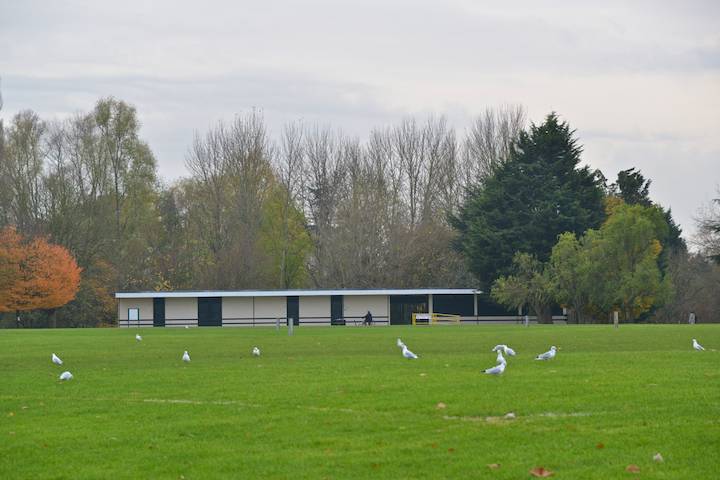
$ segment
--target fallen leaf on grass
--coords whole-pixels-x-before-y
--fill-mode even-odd
[[[454,453],[455,451],[455,449],[451,447],[452,448],[448,448],[448,452],[450,453]]]
[[[493,470],[498,469],[500,468],[500,464],[496,463],[492,463],[494,464],[488,464],[487,466],[488,468]]]
[[[428,375],[425,373],[420,373],[419,376],[424,377]]]
[[[13,412],[9,412],[8,415],[8,417],[12,417],[16,414]]]
[[[444,409],[448,406],[444,403],[442,402],[438,402],[436,406],[437,409]]]
[[[631,464],[626,467],[626,471],[632,473],[639,473],[640,471],[640,467],[634,464]]]
[[[602,443],[598,443],[596,446],[597,449],[602,449],[604,448],[604,444]]]
[[[555,473],[543,467],[535,467],[529,471],[530,474],[535,477],[549,477],[551,476]]]
[[[432,445],[431,443],[431,448],[436,448],[439,446],[435,443],[433,443]]]

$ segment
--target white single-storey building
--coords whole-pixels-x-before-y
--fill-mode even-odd
[[[118,323],[119,327],[155,326],[162,327],[205,326],[274,326],[279,323],[286,324],[291,318],[294,325],[360,325],[368,312],[372,313],[373,325],[398,325],[411,323],[412,313],[448,314],[465,321],[494,320],[516,320],[517,316],[503,312],[479,311],[479,290],[466,288],[456,289],[424,288],[420,289],[354,289],[320,290],[172,291],[160,292],[119,292],[115,295],[118,300]]]

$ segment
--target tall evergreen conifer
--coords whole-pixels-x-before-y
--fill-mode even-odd
[[[529,132],[522,132],[508,160],[502,163],[491,177],[470,191],[458,215],[450,220],[460,234],[456,245],[468,258],[473,272],[486,287],[499,276],[508,274],[515,252],[534,254],[539,261],[547,261],[559,235],[564,232],[572,232],[579,236],[589,228],[598,228],[604,217],[602,182],[587,166],[578,167],[582,150],[568,124],[560,121],[555,113],[550,113],[541,125],[532,125]]]

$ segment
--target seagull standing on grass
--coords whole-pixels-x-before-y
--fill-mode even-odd
[[[57,365],[62,365],[63,363],[63,362],[56,354],[52,353],[52,362]]]
[[[502,350],[498,350],[497,353],[497,358],[496,363],[498,364],[502,363],[506,363],[506,361],[504,357],[503,358]]]
[[[556,350],[557,350],[555,346],[551,346],[550,350],[537,356],[535,359],[538,360],[549,360],[554,358],[556,354]]]
[[[693,338],[692,341],[693,348],[698,351],[704,351],[705,349],[703,346],[698,343],[696,339]]]
[[[73,378],[73,376],[69,371],[65,371],[60,375],[59,379],[64,381],[69,380]]]
[[[403,341],[399,338],[398,337],[396,344],[399,348],[401,348],[405,347],[405,345]]]
[[[403,344],[402,349],[402,353],[405,358],[412,359],[416,359],[419,357],[418,356],[409,350],[406,345]]]
[[[185,362],[190,362],[191,360],[188,351],[184,351],[184,353],[182,357],[182,360]]]
[[[138,342],[142,341],[142,337],[138,334],[136,334],[135,337],[136,341],[138,341]]]
[[[504,371],[506,366],[506,362],[504,361],[494,367],[484,370],[484,374],[498,375],[502,374]]]
[[[260,349],[259,348],[255,346],[252,350],[252,355],[258,357],[261,355]]]

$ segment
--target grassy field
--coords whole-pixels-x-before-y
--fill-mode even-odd
[[[270,329],[144,329],[142,343],[134,341],[135,330],[105,329],[84,330],[0,331],[0,478],[158,478],[181,479],[234,478],[487,478],[510,479],[531,478],[529,470],[541,466],[554,472],[553,478],[578,479],[640,478],[719,478],[720,457],[720,326],[662,326],[622,326],[618,331],[606,326],[474,326],[339,328],[298,328],[293,336]],[[501,377],[482,375],[482,369],[494,366],[493,345],[505,342],[518,351]],[[399,336],[422,358],[413,361],[402,358],[394,340]],[[560,348],[557,358],[546,363],[532,358],[554,344]],[[690,346],[693,336],[706,346],[707,352],[694,352]],[[59,373],[67,369],[76,376],[70,382],[58,382]],[[49,360],[53,351],[66,362],[61,368]],[[263,350],[261,358],[252,358],[249,351],[256,344]],[[180,355],[188,349],[193,361],[184,365]],[[629,464],[638,465],[640,474],[627,473]],[[651,460],[658,451],[665,459],[661,464]],[[516,419],[502,418],[512,411]]]

